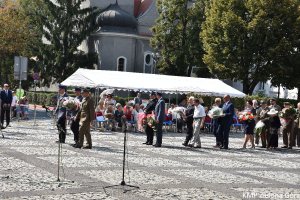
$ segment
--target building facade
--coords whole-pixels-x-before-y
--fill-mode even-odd
[[[150,46],[150,39],[152,35],[151,27],[153,26],[158,15],[156,8],[156,0],[91,0],[83,6],[92,6],[100,8],[102,11],[96,20],[98,28],[80,48],[85,51],[97,53],[99,62],[96,68],[103,70],[110,70],[145,73],[155,73],[155,53]]]

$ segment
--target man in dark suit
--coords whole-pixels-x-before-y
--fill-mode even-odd
[[[229,95],[225,95],[224,98],[224,103],[222,108],[225,115],[225,116],[221,118],[221,120],[217,136],[218,137],[217,141],[220,141],[220,148],[223,149],[228,149],[229,137],[230,128],[233,122],[234,110],[234,106],[232,102],[230,101],[230,97]]]
[[[188,146],[189,143],[193,136],[193,123],[194,107],[194,97],[190,96],[188,100],[188,104],[187,108],[185,112],[185,117],[184,117],[186,122],[187,128],[187,133],[186,138],[182,145],[184,146]]]
[[[12,95],[12,91],[10,90],[9,89],[9,85],[5,83],[3,89],[0,94],[1,102],[1,126],[2,130],[4,128],[3,123],[4,125],[4,115],[6,119],[6,128],[9,125],[10,121],[10,110],[13,97]]]
[[[150,95],[150,99],[147,105],[144,110],[145,114],[147,115],[152,114],[152,113],[155,109],[157,102],[156,94],[153,91]],[[151,145],[153,144],[154,131],[152,127],[151,127],[147,124],[146,123],[145,133],[146,131],[147,138],[146,142],[142,144]]]
[[[72,131],[74,135],[75,146],[78,143],[79,139],[79,127],[80,127],[79,123],[79,119],[76,119],[76,116],[79,111],[79,106],[76,110],[72,110],[70,113],[71,117],[71,121],[70,128]],[[76,96],[74,100],[76,103],[80,105],[80,102],[81,104],[83,98],[81,94],[81,89],[79,88],[75,88],[75,96]]]
[[[158,100],[158,101],[155,108],[155,119],[157,124],[156,127],[156,144],[153,146],[157,147],[161,147],[162,141],[162,131],[163,123],[165,119],[165,103],[162,97],[162,93],[157,91],[156,96]]]
[[[62,104],[68,99],[68,95],[66,93],[66,87],[61,85],[59,85],[59,89],[57,99],[56,116],[57,114],[57,126],[59,134],[59,141],[57,142],[64,143],[65,143],[66,135],[66,107]]]

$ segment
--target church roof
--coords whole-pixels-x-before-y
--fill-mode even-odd
[[[134,13],[135,17],[138,17],[142,15],[148,11],[148,10],[151,6],[153,2],[153,0],[135,0],[134,5]]]
[[[122,9],[119,7],[118,3],[114,3],[116,4],[112,4],[102,12],[100,14],[97,18],[96,21],[101,27],[110,26],[115,27],[119,27],[136,28],[138,23],[135,17]]]

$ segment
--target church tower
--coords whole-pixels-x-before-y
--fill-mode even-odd
[[[100,8],[103,9],[107,8],[110,4],[115,4],[117,1],[120,8],[121,8],[130,14],[134,15],[134,7],[135,1],[133,0],[90,0],[90,6],[95,6]]]

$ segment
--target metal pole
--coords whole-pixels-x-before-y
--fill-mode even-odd
[[[37,126],[36,121],[36,80],[34,80],[35,87],[34,94],[34,126]]]
[[[18,121],[20,121],[21,105],[20,104],[21,96],[22,82],[22,76],[21,78],[22,72],[22,62],[21,64],[22,59],[20,55],[19,57],[20,62],[19,71],[19,100],[18,98],[19,102],[19,111],[20,113],[18,113]]]
[[[57,181],[60,182],[60,160],[61,154],[60,156],[61,150],[61,145],[62,145],[59,140],[58,145],[58,170],[57,177]]]

